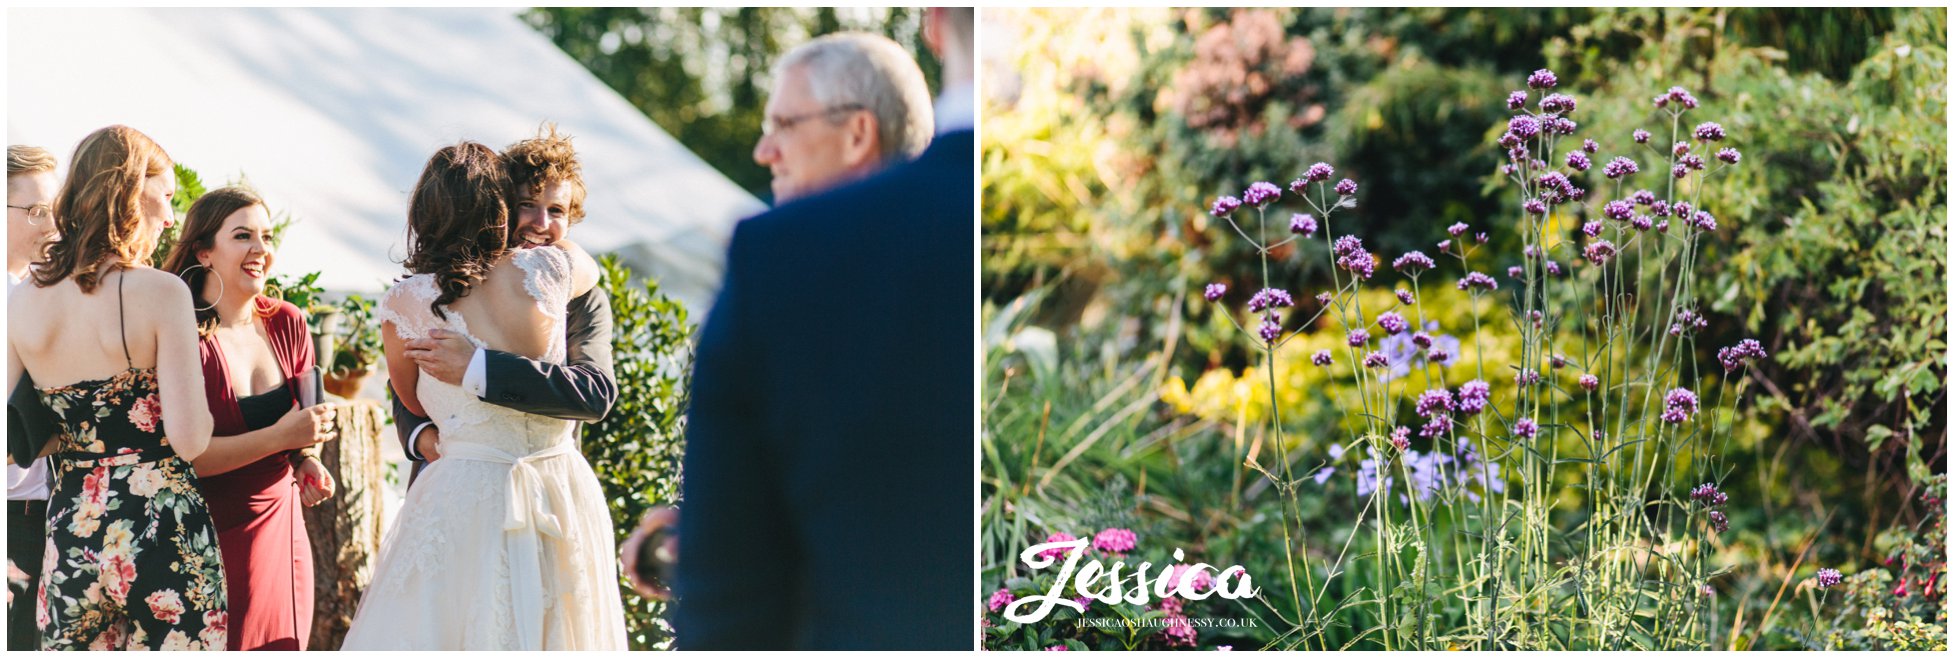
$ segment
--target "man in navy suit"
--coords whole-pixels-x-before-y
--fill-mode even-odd
[[[678,534],[673,625],[682,649],[972,649],[975,645],[974,530],[975,424],[974,277],[975,267],[974,46],[971,8],[932,8],[924,35],[944,63],[944,92],[936,103],[936,138],[918,158],[844,186],[786,203],[738,225],[729,252],[726,278],[698,344]]]

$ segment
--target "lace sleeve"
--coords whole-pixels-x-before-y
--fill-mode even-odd
[[[376,319],[383,323],[392,322],[400,337],[410,340],[422,338],[435,324],[430,305],[438,297],[431,276],[423,274],[413,276],[398,283],[385,294],[375,308]]]
[[[518,250],[512,257],[513,262],[524,271],[524,286],[529,295],[534,299],[540,312],[559,323],[563,320],[570,297],[570,290],[573,284],[570,255],[561,249],[544,247]]]

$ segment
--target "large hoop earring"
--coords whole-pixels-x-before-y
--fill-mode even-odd
[[[199,308],[193,308],[193,312],[200,313],[214,309],[223,295],[225,285],[221,278],[214,278],[220,283],[220,294],[209,305]],[[209,272],[210,268],[206,264],[199,263],[188,268],[179,273],[180,277],[187,278],[188,273],[200,268],[206,270],[209,274],[214,275],[214,272]],[[196,293],[193,290],[193,299]],[[207,275],[207,279],[212,278]]]

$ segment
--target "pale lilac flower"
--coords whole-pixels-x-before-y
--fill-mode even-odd
[[[1227,215],[1238,209],[1242,204],[1241,200],[1231,196],[1221,196],[1214,201],[1210,211],[1212,216],[1221,217]]]
[[[1632,137],[1633,141],[1639,144],[1645,144],[1650,140],[1651,135],[1647,130],[1637,129],[1632,132]]]
[[[1137,536],[1132,530],[1117,528],[1108,528],[1097,534],[1093,541],[1093,547],[1109,553],[1124,554],[1131,552],[1137,545]]]
[[[1662,421],[1675,424],[1688,421],[1699,409],[1699,398],[1690,390],[1681,387],[1671,389],[1665,397],[1665,410],[1661,416]]]
[[[1317,221],[1311,214],[1303,213],[1292,214],[1289,226],[1290,232],[1306,237],[1311,236],[1319,229]]]
[[[1397,299],[1404,305],[1410,305],[1414,303],[1414,297],[1410,291],[1399,287],[1395,292]]]
[[[1402,272],[1409,268],[1413,269],[1412,274],[1435,267],[1435,263],[1432,259],[1418,251],[1412,251],[1404,254],[1397,259],[1393,261],[1393,268]]]
[[[1536,437],[1539,429],[1536,421],[1530,417],[1519,418],[1514,425],[1512,429],[1514,435],[1519,438],[1531,439]]]
[[[1732,165],[1738,164],[1741,159],[1741,154],[1736,148],[1722,148],[1716,152],[1715,157],[1719,160]]]
[[[1721,141],[1725,136],[1725,132],[1723,128],[1720,124],[1713,122],[1705,122],[1696,126],[1693,132],[1696,139],[1700,141]]]
[[[1347,344],[1352,347],[1358,347],[1363,345],[1369,341],[1370,337],[1368,331],[1362,328],[1359,328],[1350,330],[1347,336]]]
[[[1225,294],[1227,290],[1227,285],[1220,283],[1209,283],[1204,290],[1203,297],[1210,302],[1215,302],[1222,298]]]
[[[1673,336],[1677,336],[1701,330],[1707,327],[1707,319],[1693,309],[1687,308],[1679,310],[1668,332]]]
[[[1598,377],[1592,374],[1584,374],[1579,377],[1579,385],[1584,389],[1591,392],[1597,389],[1600,383]]]
[[[1555,87],[1557,84],[1557,78],[1551,70],[1543,68],[1535,71],[1527,78],[1527,83],[1530,88],[1542,89]]]
[[[1333,188],[1335,192],[1341,196],[1350,196],[1355,194],[1358,186],[1353,180],[1347,178],[1339,181]]]
[[[1319,366],[1328,366],[1332,364],[1333,360],[1331,351],[1327,349],[1321,349],[1314,353],[1311,358],[1313,364]]]
[[[1376,323],[1387,332],[1388,335],[1396,335],[1405,331],[1409,326],[1405,318],[1400,314],[1396,312],[1384,312],[1378,316]]]
[[[1254,182],[1243,192],[1242,199],[1246,204],[1258,207],[1264,206],[1279,199],[1281,195],[1281,189],[1269,182]]]
[[[1475,290],[1498,290],[1498,284],[1493,278],[1477,271],[1469,273],[1458,282],[1457,287],[1460,291]]]

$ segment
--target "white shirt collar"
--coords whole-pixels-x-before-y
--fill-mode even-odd
[[[976,120],[974,84],[958,84],[945,89],[934,104],[936,135],[942,135],[953,131],[974,129]]]

